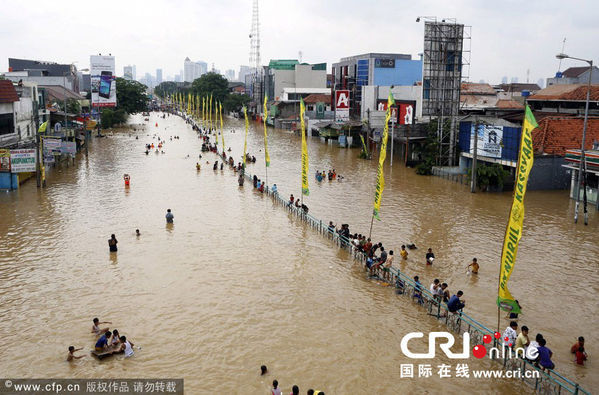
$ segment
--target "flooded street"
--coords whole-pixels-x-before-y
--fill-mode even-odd
[[[0,367],[4,377],[70,377],[81,378],[160,377],[185,378],[186,393],[265,393],[275,377],[287,394],[295,383],[303,394],[310,387],[332,394],[397,393],[401,391],[508,393],[532,391],[515,380],[440,378],[399,379],[399,364],[415,362],[402,355],[398,342],[410,331],[444,331],[444,327],[409,300],[371,280],[352,257],[251,187],[237,187],[237,175],[230,169],[212,171],[215,154],[202,152],[200,173],[195,168],[202,141],[179,117],[160,118],[153,112],[144,131],[119,131],[106,138],[94,138],[88,158],[78,157],[75,165],[51,170],[46,190],[37,189],[33,179],[16,192],[0,194]],[[467,313],[494,330],[497,317],[496,303],[498,268],[511,194],[469,194],[467,187],[440,178],[419,176],[396,160],[391,171],[387,160],[380,222],[375,220],[372,238],[398,254],[401,244],[416,243],[404,269],[428,287],[435,277],[448,284],[452,294],[463,289]],[[599,215],[591,206],[588,226],[572,224],[573,205],[566,191],[527,192],[525,227],[509,289],[524,308],[518,324],[529,326],[531,338],[541,331],[546,339],[558,371],[591,391],[599,388],[597,335],[599,280]],[[350,225],[351,233],[369,233],[377,162],[358,159],[358,150],[337,148],[312,137],[308,144],[310,163],[310,194],[305,201],[316,218]],[[300,195],[300,138],[289,131],[269,129],[269,184],[276,183],[282,196]],[[88,355],[95,339],[89,331],[96,316],[141,346],[133,358],[114,357],[100,362]],[[263,133],[260,124],[253,124],[248,137],[248,150],[258,161],[247,169],[264,180]],[[237,159],[243,151],[243,121],[225,120],[225,141]],[[585,337],[590,360],[586,367],[576,367],[568,350],[580,334]],[[143,154],[154,133],[166,139],[165,154]],[[342,181],[316,183],[314,171],[334,169],[346,178]],[[71,364],[65,362],[68,346],[84,347],[86,357]],[[481,266],[479,277],[466,275],[466,265],[476,256]],[[469,360],[470,368],[488,369],[496,366],[488,360]],[[107,240],[113,232],[118,240],[118,253],[109,255]],[[424,255],[430,246],[437,257],[433,266],[424,267]],[[164,215],[168,207],[174,212],[174,226],[166,226]],[[259,366],[266,363],[272,373],[259,377]],[[453,362],[438,353],[433,365]],[[124,188],[123,173],[131,175],[131,188]],[[509,324],[502,312],[501,331]],[[130,119],[134,124],[144,123],[140,116]]]

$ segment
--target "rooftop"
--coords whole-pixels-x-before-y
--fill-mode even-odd
[[[8,80],[0,80],[0,103],[12,103],[20,100],[17,93],[12,81]]]
[[[587,66],[584,66],[580,67],[571,67],[567,69],[562,73],[563,77],[570,78],[575,78],[589,69],[589,67]]]
[[[525,83],[511,83],[509,84],[502,84],[498,85],[498,89],[499,88],[506,92],[512,92],[533,91],[538,91],[542,88],[537,84]]]
[[[363,54],[346,57],[340,59],[340,62],[345,62],[354,60],[367,58],[368,59],[374,58],[387,59],[394,59],[411,60],[412,58],[411,54],[388,53],[366,53]]]
[[[61,85],[39,85],[40,88],[44,88],[47,91],[49,98],[61,101],[67,99],[83,100],[85,98],[77,93],[65,88]]]
[[[331,95],[329,94],[311,94],[305,98],[304,101],[307,104],[314,104],[319,102],[324,103],[330,103],[331,101]]]
[[[569,149],[580,149],[581,145],[583,125],[584,120],[583,117],[547,117],[538,122],[538,126],[532,133],[534,149],[536,153],[554,155],[565,155],[565,151]],[[599,141],[599,117],[590,117],[588,120],[587,134],[585,142],[585,149],[592,149],[594,141]]]
[[[530,100],[550,100],[573,101],[585,101],[587,92],[587,84],[554,84],[538,91],[527,99]],[[599,101],[599,85],[591,85],[591,101]]]
[[[482,83],[466,83],[462,82],[461,85],[461,94],[480,95],[496,95],[496,91],[490,84]]]

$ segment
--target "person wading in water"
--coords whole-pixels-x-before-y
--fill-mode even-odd
[[[115,252],[119,249],[117,249],[117,244],[118,242],[115,236],[115,234],[112,234],[110,239],[108,240],[109,250],[111,252]]]

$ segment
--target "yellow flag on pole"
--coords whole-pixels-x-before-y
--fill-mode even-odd
[[[388,98],[383,134],[381,141],[381,146],[380,150],[377,177],[377,183],[375,191],[375,197],[373,214],[376,219],[380,221],[380,216],[379,216],[383,190],[385,185],[383,164],[386,158],[386,154],[388,135],[388,126],[391,115],[391,107],[396,103],[390,90]]]
[[[300,99],[300,119],[301,123],[302,143],[302,194],[307,196],[309,195],[308,174],[309,169],[308,156],[306,136],[304,115],[305,111],[305,106],[303,100],[304,99]]]
[[[522,235],[524,215],[525,211],[524,206],[524,198],[526,191],[529,174],[533,166],[534,157],[533,153],[532,132],[538,125],[530,108],[527,106],[525,110],[525,115],[522,126],[519,156],[516,172],[516,184],[514,188],[513,201],[510,211],[502,251],[497,303],[502,310],[520,314],[520,307],[513,297],[508,289],[507,284],[514,268],[520,239]]]
[[[263,120],[264,124],[264,133],[265,155],[265,166],[268,167],[270,166],[270,159],[268,150],[267,131],[266,123],[268,114],[267,103],[268,98],[265,94],[264,101],[264,116]]]
[[[243,169],[245,170],[246,161],[247,149],[247,138],[249,126],[249,123],[247,115],[247,108],[243,107],[244,116],[245,122],[245,137],[244,142],[243,161]]]
[[[219,102],[220,123],[221,133],[221,138],[223,149],[223,153],[225,152],[225,148],[224,133],[223,123],[222,110],[222,103]]]

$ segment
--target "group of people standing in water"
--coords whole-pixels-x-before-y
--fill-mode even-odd
[[[320,182],[327,179],[327,177],[329,181],[332,181],[336,179],[340,182],[344,177],[340,175],[338,175],[335,169],[333,169],[328,171],[328,173],[327,173],[323,170],[324,171],[317,170],[315,174],[315,177],[318,182]]]

